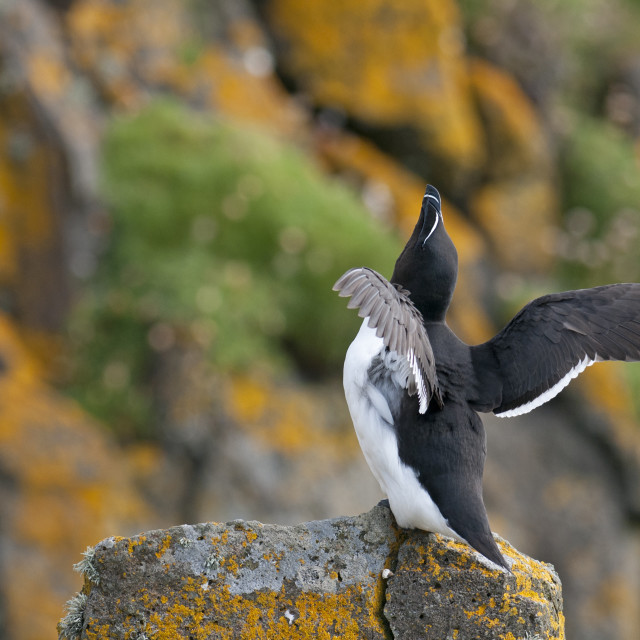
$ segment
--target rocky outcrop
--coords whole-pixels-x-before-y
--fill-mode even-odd
[[[69,604],[69,613],[58,626],[61,640],[100,638],[283,638],[424,638],[561,639],[564,634],[560,581],[552,567],[526,557],[500,539],[501,550],[512,563],[512,575],[489,565],[466,545],[433,534],[398,530],[387,507],[380,504],[364,515],[312,522],[290,527],[237,520],[226,524],[184,525],[127,538],[108,538],[87,552],[79,567],[85,575],[84,591]]]

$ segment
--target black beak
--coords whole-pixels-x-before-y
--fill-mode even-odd
[[[418,226],[421,222],[420,230],[417,243],[420,248],[424,248],[426,242],[435,230],[441,218],[441,202],[439,193],[435,187],[428,184],[423,198]]]

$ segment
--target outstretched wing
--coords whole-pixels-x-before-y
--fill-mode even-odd
[[[473,401],[481,410],[492,410],[496,415],[507,417],[526,413],[554,397],[588,366],[598,361],[612,360],[631,361],[640,360],[640,283],[610,285],[549,295],[534,300],[523,308],[501,332],[488,342],[471,348],[477,381],[477,398]]]
[[[352,297],[347,306],[352,309],[357,308],[359,316],[368,320],[368,326],[376,330],[376,334],[388,349],[406,358],[412,373],[409,378],[408,391],[409,395],[418,394],[420,413],[425,413],[433,396],[442,408],[442,401],[437,382],[433,352],[420,314],[413,304],[405,290],[397,288],[378,273],[366,267],[350,269],[337,281],[333,288],[342,297]]]

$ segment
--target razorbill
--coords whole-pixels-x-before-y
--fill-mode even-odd
[[[438,191],[429,184],[423,199],[419,219],[396,264],[390,281],[366,266],[349,270],[333,286],[340,296],[351,298],[347,307],[357,309],[364,322],[346,354],[343,380],[346,399],[362,451],[389,504],[399,526],[437,532],[467,543],[495,564],[510,569],[491,533],[482,494],[482,480],[486,449],[485,431],[477,412],[492,412],[503,418],[529,412],[554,397],[587,366],[602,360],[640,360],[640,283],[616,284],[543,296],[530,302],[490,341],[473,347],[464,343],[448,328],[445,318],[456,283],[458,266],[456,249],[445,228]]]

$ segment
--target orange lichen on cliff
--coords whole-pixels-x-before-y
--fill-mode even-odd
[[[559,213],[559,204],[552,173],[553,160],[543,125],[533,105],[511,76],[487,63],[475,60],[470,67],[470,77],[483,118],[489,150],[487,170],[489,182],[473,193],[470,203],[470,213],[492,240],[492,248],[502,266],[523,273],[544,272],[550,267],[553,256],[552,238]]]
[[[248,71],[241,60],[232,59],[222,48],[209,47],[200,57],[195,67],[201,78],[211,78],[211,86],[208,101],[222,113],[231,118],[249,121],[269,130],[291,135],[295,133],[302,134],[302,127],[306,119],[303,113],[287,95],[277,79],[270,73],[257,75]],[[270,55],[265,51],[263,55]]]
[[[319,135],[316,139],[317,148],[320,154],[331,170],[347,173],[355,173],[362,181],[382,184],[389,190],[392,200],[391,210],[394,223],[405,237],[410,235],[416,222],[425,187],[425,181],[413,173],[402,167],[399,163],[364,139],[348,133],[335,133],[328,135]],[[450,202],[443,199],[443,211],[445,211],[447,228],[459,249],[461,264],[473,263],[482,256],[485,249],[481,237]]]
[[[476,191],[471,200],[470,208],[473,216],[489,235],[492,248],[502,267],[530,277],[534,273],[545,273],[550,267],[554,258],[553,251],[553,227],[558,211],[557,196],[549,180],[537,178],[525,178],[520,180],[507,180],[490,183]]]
[[[134,0],[130,2],[118,3],[107,0],[81,0],[75,2],[66,16],[73,56],[80,66],[91,73],[92,78],[108,100],[122,107],[134,107],[145,101],[145,90],[141,82],[163,82],[175,76],[178,47],[184,36],[186,28],[184,11],[178,11],[180,5],[174,0]]]
[[[230,380],[228,398],[225,409],[236,422],[239,428],[255,437],[263,446],[293,458],[304,453],[311,454],[317,459],[344,461],[360,455],[355,438],[351,430],[323,428],[320,423],[328,421],[322,418],[323,414],[331,412],[322,398],[315,397],[313,393],[293,388],[288,390],[280,385],[276,388],[266,381],[244,376],[237,376]]]
[[[28,100],[25,95],[15,94],[3,99],[0,127],[0,189],[1,196],[0,204],[0,282],[6,286],[16,286],[20,271],[21,256],[24,252],[39,251],[45,252],[55,239],[54,220],[52,213],[52,173],[51,164],[55,156],[54,151],[48,146],[37,128],[28,106]],[[20,284],[28,287],[28,282]]]
[[[51,636],[63,604],[79,583],[79,578],[68,570],[79,559],[79,551],[109,533],[114,525],[134,527],[149,514],[127,481],[127,471],[103,433],[74,403],[59,396],[41,381],[41,368],[27,353],[8,319],[0,317],[0,464],[5,476],[14,480],[18,489],[14,499],[3,503],[1,516],[4,528],[4,539],[8,549],[3,573],[6,584],[13,586],[4,593],[7,616],[5,624],[12,636],[24,640],[39,640]],[[33,616],[33,601],[38,601],[39,616]]]
[[[228,38],[224,45],[206,40],[196,27],[187,7],[179,0],[133,0],[124,4],[108,0],[80,0],[72,6],[67,17],[74,56],[80,65],[87,70],[109,101],[120,107],[133,108],[145,103],[153,92],[164,92],[168,89],[173,94],[214,109],[231,118],[249,121],[284,134],[301,133],[305,118],[301,109],[289,98],[273,72],[273,63],[260,27],[248,18],[228,16],[225,26]]]
[[[380,0],[329,2],[318,0],[302,3],[292,0],[275,0],[269,4],[271,19],[278,34],[287,44],[288,55],[284,61],[288,69],[316,102],[325,106],[341,107],[354,117],[383,126],[409,124],[423,133],[430,146],[449,159],[455,159],[457,168],[474,170],[483,163],[484,153],[481,128],[471,99],[464,52],[463,37],[457,5],[449,0],[410,0],[401,4],[393,4]]]
[[[487,168],[491,178],[519,177],[526,171],[550,171],[551,159],[549,145],[543,124],[532,102],[519,86],[514,78],[506,72],[484,61],[476,59],[469,65],[471,86],[476,95],[491,149],[491,160]]]

